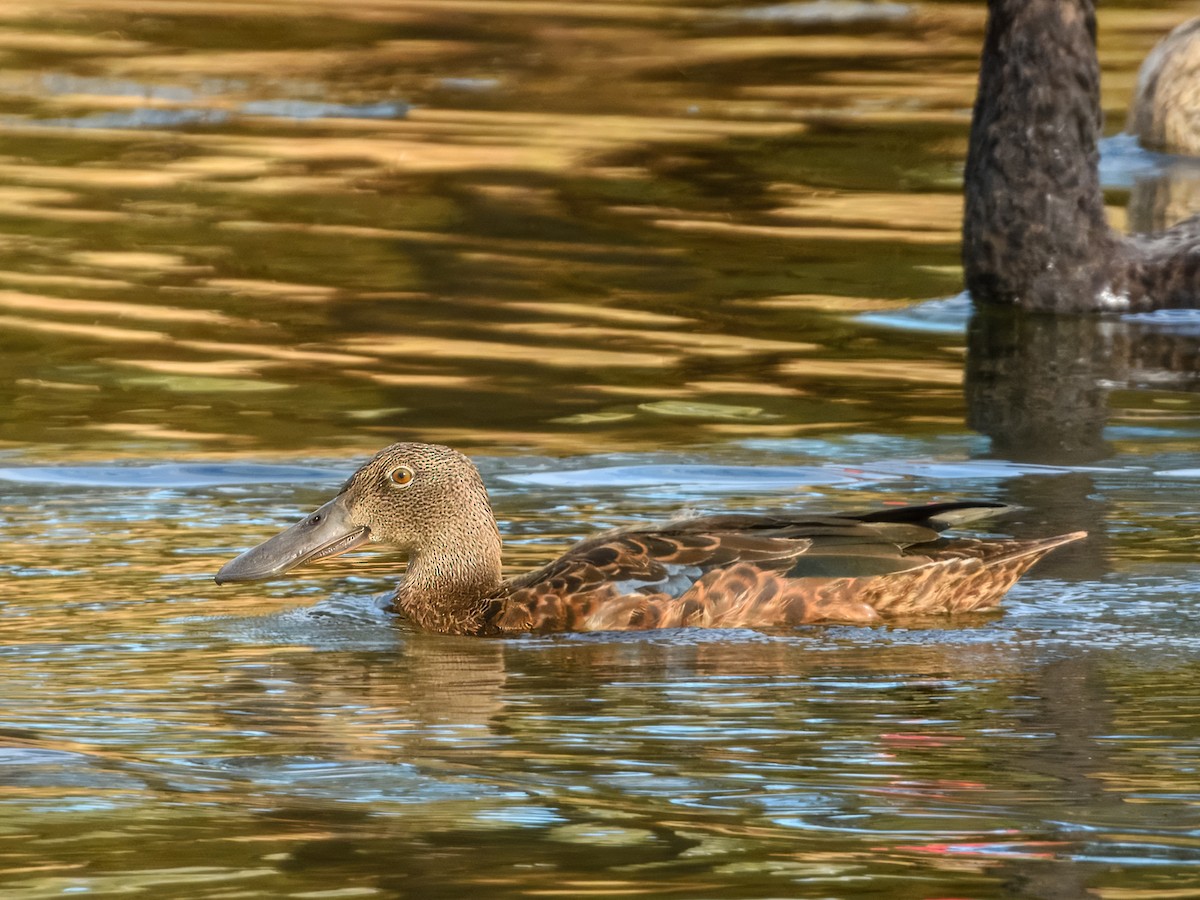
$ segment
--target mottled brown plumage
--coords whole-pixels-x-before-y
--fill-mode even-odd
[[[888,618],[952,614],[992,608],[1034,562],[1057,546],[1084,537],[1081,532],[1040,540],[946,540],[938,532],[952,525],[1004,511],[1002,504],[959,502],[893,508],[857,514],[800,517],[733,514],[691,518],[609,532],[584,540],[543,568],[506,580],[501,579],[500,538],[481,477],[468,458],[446,447],[405,442],[388,447],[354,474],[335,498],[291,528],[226,564],[217,575],[217,583],[267,579],[311,560],[331,557],[372,541],[393,544],[408,553],[408,570],[397,591],[396,605],[420,627],[442,633],[490,635],[538,631],[635,630],[674,627],[774,627],[829,622],[869,624]]]

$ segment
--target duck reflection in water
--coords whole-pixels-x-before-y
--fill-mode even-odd
[[[408,554],[407,571],[394,604],[421,628],[435,632],[484,635],[541,631],[637,630],[668,627],[769,627],[821,622],[874,623],[889,618],[970,612],[994,608],[1019,577],[1051,549],[1086,536],[1081,531],[1038,540],[942,539],[942,530],[1003,511],[1001,503],[957,502],[893,508],[855,514],[798,516],[730,514],[690,518],[605,533],[584,541],[541,569],[505,581],[501,574],[501,539],[481,476],[469,458],[445,446],[401,442],[388,447],[359,469],[332,500],[292,527],[226,564],[215,577],[218,583],[270,579],[309,561],[336,556],[374,541],[395,546]]]

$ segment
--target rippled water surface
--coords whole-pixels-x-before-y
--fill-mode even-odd
[[[7,896],[287,897],[1176,898],[1200,896],[1200,579],[1196,576],[1200,330],[1190,313],[1095,322],[971,314],[958,267],[959,184],[983,22],[983,4],[631,2],[12,0],[0,6],[0,573],[0,894]],[[1011,592],[1003,613],[919,626],[468,639],[418,634],[385,608],[400,562],[386,553],[362,554],[262,585],[215,587],[218,565],[323,501],[364,457],[397,438],[444,441],[473,453],[491,487],[511,572],[539,563],[585,533],[690,509],[852,509],[882,502],[980,497],[1023,507],[991,527],[1024,537],[1087,529],[1091,538],[1054,554]],[[1200,208],[1197,163],[1147,154],[1118,132],[1138,62],[1161,33],[1195,12],[1190,3],[1106,3],[1100,17],[1110,215],[1120,226],[1155,227]]]

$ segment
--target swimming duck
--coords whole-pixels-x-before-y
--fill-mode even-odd
[[[1150,149],[1168,153],[1200,156],[1200,16],[1177,26],[1151,50],[1139,70],[1137,82],[1125,129],[1136,136],[1143,145]]]
[[[1101,124],[1093,0],[988,0],[989,11],[964,177],[965,197],[962,253],[966,285],[976,302],[1015,305],[1031,310],[1070,312],[1138,311],[1159,308],[1200,306],[1200,215],[1158,234],[1121,236],[1107,224],[1098,173],[1098,140]]]
[[[821,622],[874,623],[889,618],[991,609],[1026,570],[1052,549],[1085,536],[1083,531],[1039,540],[942,540],[937,534],[949,526],[1006,510],[1001,503],[953,502],[844,515],[784,516],[727,514],[683,519],[607,532],[584,540],[544,567],[506,580],[501,576],[501,539],[480,472],[466,456],[445,446],[400,442],[383,450],[351,476],[336,496],[296,524],[224,565],[215,577],[218,584],[274,578],[306,562],[333,557],[372,542],[393,545],[408,554],[407,572],[399,586],[394,605],[421,629],[448,634],[485,635],[556,631],[634,630],[673,627],[769,627]]]

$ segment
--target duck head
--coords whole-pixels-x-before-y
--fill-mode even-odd
[[[271,579],[311,561],[332,558],[372,542],[393,545],[409,555],[408,582],[420,581],[421,561],[431,562],[440,582],[469,581],[474,589],[498,584],[500,540],[480,473],[467,457],[447,447],[415,443],[399,443],[387,447],[353,474],[336,496],[293,526],[226,563],[215,576],[217,584]]]

